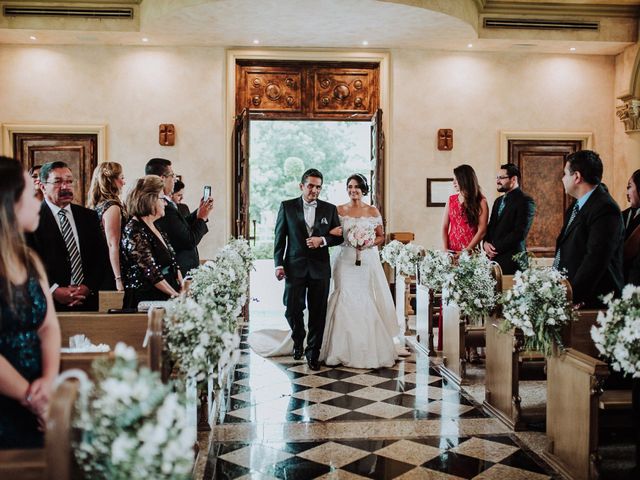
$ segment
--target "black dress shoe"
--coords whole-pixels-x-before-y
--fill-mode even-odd
[[[302,347],[295,347],[294,345],[293,354],[293,359],[296,360],[301,360],[303,357],[304,351]]]
[[[308,365],[310,369],[315,371],[320,370],[321,366],[319,361],[316,359],[308,359]]]

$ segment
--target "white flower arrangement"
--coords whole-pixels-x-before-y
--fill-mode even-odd
[[[397,274],[398,273],[405,276],[411,276],[416,275],[418,266],[421,261],[424,254],[424,247],[415,244],[409,243],[403,246],[405,247],[400,252],[397,258],[396,265]]]
[[[404,245],[400,241],[396,240],[392,240],[392,241],[385,245],[381,251],[381,257],[383,261],[387,263],[393,268],[397,268],[397,261],[400,254],[404,249]]]
[[[640,378],[640,287],[630,284],[624,287],[621,299],[614,299],[612,294],[605,296],[603,300],[608,307],[606,313],[600,311],[597,318],[598,325],[593,326],[591,330],[591,336],[599,352],[610,358],[612,368],[616,371],[623,372],[635,378]]]
[[[495,289],[497,282],[492,273],[493,269],[491,261],[482,253],[471,254],[465,251],[459,256],[457,264],[444,277],[442,287],[444,304],[455,304],[460,308],[461,314],[476,322],[490,313],[496,305],[498,298]]]
[[[212,373],[217,380],[230,363],[234,362],[239,354],[238,346],[241,340],[233,327],[215,310],[206,308],[191,297],[179,297],[167,302],[164,325],[164,340],[166,351],[170,358],[186,381],[202,382]]]
[[[517,271],[514,277],[513,287],[505,293],[502,300],[504,321],[499,329],[504,333],[514,327],[521,329],[524,335],[524,345],[525,349],[543,352],[546,356],[550,356],[554,342],[562,350],[561,332],[562,326],[575,319],[571,303],[567,298],[566,277],[560,272],[553,268],[547,267],[534,267],[521,271]]]
[[[420,283],[430,289],[436,291],[441,291],[446,277],[453,267],[452,262],[452,257],[448,252],[440,250],[427,250],[425,256],[419,264],[418,268],[419,272]]]
[[[73,448],[76,460],[85,477],[100,480],[145,480],[156,478],[189,479],[193,463],[193,446],[196,435],[195,428],[189,425],[186,413],[186,402],[184,394],[174,392],[172,386],[163,384],[158,373],[152,372],[146,367],[138,368],[136,354],[132,348],[120,343],[115,347],[115,358],[111,360],[104,359],[94,363],[95,385],[89,382],[81,387],[77,408],[78,416],[73,420],[80,437],[74,441]]]

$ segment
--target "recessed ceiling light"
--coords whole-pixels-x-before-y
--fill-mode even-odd
[[[576,48],[574,47],[572,47],[568,50],[572,51],[576,51]]]
[[[37,40],[37,37],[33,35],[32,34],[29,38],[34,41]]]
[[[149,42],[149,38],[145,37],[144,37],[140,40],[145,43]]]
[[[253,44],[259,44],[260,42],[260,40],[258,39],[254,39],[253,42]]]
[[[363,40],[362,43],[362,45],[366,46],[370,43],[366,40]]]
[[[472,45],[474,44],[471,43],[467,44],[467,46],[468,48],[472,48],[474,46]]]

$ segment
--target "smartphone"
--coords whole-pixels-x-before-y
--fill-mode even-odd
[[[203,199],[206,200],[210,197],[211,197],[211,186],[204,186],[203,189]]]

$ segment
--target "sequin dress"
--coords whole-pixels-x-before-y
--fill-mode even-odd
[[[458,195],[454,194],[449,197],[449,218],[448,249],[459,252],[465,249],[469,244],[477,232],[477,226],[473,227],[468,224],[466,216],[463,210],[462,206],[458,200]]]
[[[42,352],[38,330],[43,323],[47,312],[47,302],[36,274],[31,274],[23,285],[13,287],[13,309],[8,305],[3,296],[0,300],[0,354],[30,383],[42,376]],[[43,433],[38,430],[37,417],[16,400],[0,395],[0,448],[37,448],[43,446]]]
[[[132,218],[125,227],[121,241],[123,280],[125,290],[124,301],[124,308],[136,308],[139,302],[150,300],[167,300],[169,296],[154,286],[157,283],[165,279],[176,291],[180,290],[178,278],[178,266],[175,260],[175,253],[164,233],[160,232],[163,237],[165,244],[159,239],[143,221]]]

